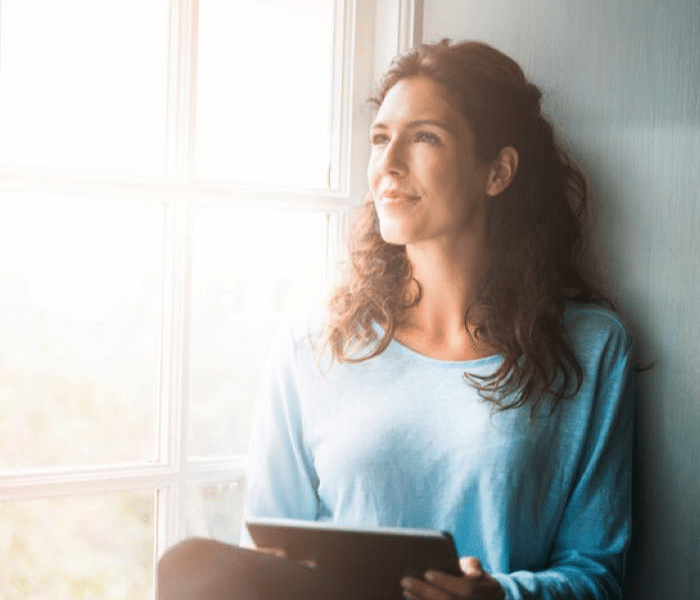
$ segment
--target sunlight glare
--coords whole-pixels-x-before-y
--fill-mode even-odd
[[[84,201],[66,201],[59,203],[46,198],[2,203],[3,219],[0,223],[0,286],[11,286],[35,307],[57,313],[70,320],[88,322],[117,312],[124,303],[132,302],[142,285],[147,272],[159,273],[162,259],[162,209]]]
[[[206,178],[267,185],[286,185],[320,188],[326,187],[330,160],[331,82],[333,47],[333,3],[329,0],[307,0],[290,6],[288,0],[243,0],[226,4],[209,0],[201,0],[199,66],[197,150],[196,165],[198,174]]]
[[[142,171],[165,170],[165,159],[168,4],[167,0],[121,0],[117,2],[86,0],[2,0],[0,26],[0,163],[10,166],[35,166],[56,168]]]

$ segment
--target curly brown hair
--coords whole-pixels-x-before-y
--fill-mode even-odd
[[[552,411],[561,400],[577,392],[582,382],[582,369],[572,349],[562,321],[566,302],[608,302],[583,273],[583,234],[587,203],[586,179],[555,141],[552,127],[540,112],[540,89],[527,81],[517,62],[488,45],[477,42],[452,43],[446,39],[436,44],[422,44],[394,60],[371,101],[378,108],[389,90],[401,79],[419,76],[427,77],[438,83],[474,130],[477,154],[485,161],[493,160],[504,146],[512,146],[519,154],[518,170],[511,184],[492,205],[488,219],[488,255],[491,264],[465,317],[465,323],[476,323],[475,336],[505,357],[500,367],[490,378],[465,373],[465,377],[499,410],[530,404],[533,412],[544,397],[550,395]],[[343,280],[330,297],[326,341],[335,359],[341,362],[359,362],[376,356],[386,349],[398,327],[405,323],[408,309],[420,302],[420,284],[414,280],[404,246],[388,244],[381,238],[375,205],[368,198],[352,228],[348,266]],[[376,333],[375,322],[383,327],[383,335]]]

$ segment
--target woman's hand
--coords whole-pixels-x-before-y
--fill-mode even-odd
[[[483,570],[480,561],[474,557],[467,557],[460,560],[460,566],[464,574],[459,577],[436,571],[426,571],[425,580],[421,580],[409,577],[402,579],[401,584],[405,598],[412,600],[459,600],[463,599],[478,600],[503,600],[505,594],[503,589],[495,578]]]

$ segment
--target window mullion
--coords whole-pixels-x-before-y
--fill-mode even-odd
[[[349,184],[349,140],[351,133],[349,125],[351,119],[352,77],[354,62],[354,25],[356,6],[356,0],[335,0],[335,14],[333,48],[332,76],[331,130],[331,147],[328,186],[330,190],[338,190],[342,193],[348,194]]]
[[[166,465],[142,464],[127,465],[106,465],[102,467],[86,469],[56,469],[39,472],[34,471],[20,472],[10,475],[3,475],[0,485],[0,501],[43,498],[61,496],[71,496],[138,489],[152,489],[171,484],[175,479],[176,473]]]
[[[400,0],[398,10],[398,28],[397,53],[403,53],[422,41],[423,7],[423,0]]]
[[[159,401],[160,430],[159,443],[160,455],[175,475],[169,486],[162,488],[158,496],[157,507],[156,555],[160,554],[180,538],[184,529],[182,506],[186,487],[187,425],[187,405],[189,390],[189,355],[191,247],[191,211],[194,134],[195,96],[196,92],[196,43],[198,0],[172,0],[171,11],[168,104],[168,167],[177,182],[174,197],[166,227],[168,231],[166,253],[166,283],[164,287],[166,302],[163,325],[162,386]]]
[[[187,409],[189,390],[189,350],[191,247],[191,203],[188,196],[184,194],[167,208],[166,233],[162,352],[161,385],[158,397],[159,409],[158,455],[160,460],[173,474],[169,487],[160,494],[158,499],[157,542],[159,553],[179,539],[181,506],[180,501],[184,492],[186,474],[185,470],[187,450]]]
[[[172,0],[171,11],[169,78],[168,101],[168,158],[169,172],[175,175],[178,180],[187,182],[192,180],[194,157],[195,120],[196,112],[197,62],[197,40],[199,0]]]
[[[182,396],[183,316],[185,312],[183,265],[186,261],[186,235],[183,231],[181,212],[184,201],[177,199],[166,207],[164,228],[163,295],[160,384],[157,399],[158,430],[157,435],[157,459],[173,476],[159,488],[156,503],[156,525],[154,550],[159,557],[165,549],[177,541],[176,500],[182,468],[181,454],[183,421]]]
[[[133,199],[141,201],[174,202],[186,194],[205,201],[224,202],[254,202],[256,206],[315,206],[332,209],[347,204],[349,195],[347,191],[332,191],[316,189],[269,187],[205,181],[182,181],[153,177],[137,177],[72,174],[45,171],[0,169],[0,193],[22,193],[61,194],[93,197],[98,196]]]
[[[179,305],[177,309],[178,337],[178,356],[176,373],[178,389],[172,400],[179,409],[180,417],[176,434],[178,443],[173,443],[171,446],[176,463],[178,476],[176,491],[177,528],[174,533],[179,540],[185,527],[184,519],[185,511],[183,507],[187,481],[186,467],[188,454],[188,423],[190,388],[191,322],[191,301],[192,245],[192,198],[186,195],[176,206],[176,225],[179,268],[177,269],[178,277],[176,288]]]
[[[377,81],[384,73],[396,55],[405,52],[422,40],[423,0],[376,0],[376,8],[374,15],[374,55],[372,80]]]

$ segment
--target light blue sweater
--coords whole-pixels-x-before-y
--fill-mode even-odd
[[[394,341],[380,356],[356,365],[320,362],[304,327],[278,335],[271,358],[268,401],[259,408],[251,445],[247,515],[306,519],[361,526],[375,525],[428,528],[451,531],[460,556],[477,556],[505,589],[507,599],[619,598],[624,556],[630,533],[630,481],[633,405],[630,381],[630,339],[617,317],[600,307],[572,305],[567,310],[564,322],[585,375],[576,397],[564,400],[552,416],[543,408],[532,421],[529,406],[496,413],[464,379],[463,373],[488,374],[500,365],[501,355],[472,361],[439,361],[419,354]]]

